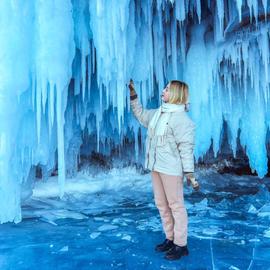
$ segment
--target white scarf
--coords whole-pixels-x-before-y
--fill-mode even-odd
[[[167,103],[163,102],[162,104],[155,113],[151,120],[150,120],[148,128],[148,135],[151,139],[155,134],[157,136],[158,142],[159,143],[163,143],[167,130],[167,125],[170,115],[170,113],[178,111],[185,111],[185,105],[183,104],[177,104]],[[164,112],[165,113],[163,117],[162,116],[162,121],[159,126],[158,130],[155,130],[157,123],[162,112]]]

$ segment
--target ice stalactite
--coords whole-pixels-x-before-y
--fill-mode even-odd
[[[219,24],[219,29],[220,27],[219,31],[223,34],[224,24],[224,2],[222,1],[217,1],[217,13]]]
[[[70,1],[53,1],[55,0],[44,1],[40,0],[35,2],[36,27],[35,46],[35,54],[34,58],[36,87],[35,89],[36,93],[37,127],[38,144],[42,145],[40,138],[40,124],[43,117],[49,117],[48,123],[52,126],[56,119],[58,164],[58,177],[60,192],[60,196],[63,196],[65,180],[64,129],[65,120],[64,115],[66,108],[69,83],[72,75],[72,63],[75,53],[74,36],[72,12],[72,5]],[[46,104],[48,105],[49,116],[45,110]],[[51,101],[48,104],[48,95]],[[43,110],[41,112],[41,105]]]
[[[76,82],[75,85],[78,85],[79,89],[75,92],[80,93],[80,84],[81,86],[82,95],[82,99],[84,102],[86,87],[87,77],[86,69],[87,61],[87,57],[90,53],[90,44],[89,42],[91,34],[88,24],[89,24],[89,11],[88,2],[83,0],[73,1],[73,5],[74,27],[74,34],[76,46],[79,50],[81,54],[80,76],[81,77],[75,77]],[[89,66],[92,60],[88,58]],[[89,67],[89,69],[91,75],[91,70]]]
[[[262,24],[257,26],[257,31],[249,34],[254,36],[247,35],[249,29],[244,29],[238,32],[238,40],[231,40],[226,43],[226,47],[223,45],[218,58],[219,65],[224,65],[222,70],[224,86],[222,88],[223,104],[229,104],[223,111],[224,120],[228,121],[231,132],[231,145],[235,148],[237,136],[236,131],[240,128],[241,132],[240,137],[241,145],[245,147],[250,161],[250,165],[252,169],[257,171],[258,175],[262,178],[267,172],[266,134],[269,127],[267,116],[268,115],[269,89],[269,37],[268,33],[269,25]],[[220,83],[222,83],[221,76],[219,76]],[[227,95],[227,88],[229,91],[229,95]],[[241,42],[238,41],[241,36]]]
[[[48,171],[55,167],[56,161],[54,157],[56,149],[58,149],[59,180],[62,194],[65,175],[65,166],[63,150],[64,144],[64,113],[66,108],[67,90],[71,76],[71,64],[74,57],[73,40],[73,21],[71,15],[72,6],[69,2],[39,1],[16,2],[2,1],[1,6],[1,51],[3,56],[0,68],[2,70],[0,82],[1,120],[0,130],[1,144],[0,170],[1,178],[0,190],[1,196],[0,205],[1,213],[0,222],[13,221],[18,222],[21,218],[20,209],[22,188],[26,185],[30,192],[32,188],[29,184],[35,175],[31,173],[31,167],[39,164],[46,167]],[[55,122],[55,113],[58,117]],[[56,140],[56,133],[59,139]]]
[[[217,51],[213,44],[206,42],[204,38],[204,35],[207,25],[200,24],[200,25],[194,27],[191,31],[191,38],[189,50],[187,54],[186,67],[184,71],[184,79],[189,82],[190,89],[194,89],[191,93],[190,98],[191,106],[191,115],[193,119],[197,119],[197,126],[199,126],[196,131],[196,141],[200,143],[196,146],[195,153],[196,160],[197,159],[205,154],[211,145],[211,137],[213,141],[213,149],[216,156],[220,145],[220,132],[223,123],[222,114],[221,86],[220,86],[215,74],[212,69],[216,69],[216,63]]]
[[[239,21],[243,20],[242,19],[242,1],[244,0],[236,0],[236,6],[238,11],[239,17]]]
[[[126,36],[129,17],[129,1],[122,1],[115,3],[108,1],[97,1],[89,1],[90,24],[93,34],[93,42],[96,49],[97,75],[97,81],[100,88],[100,99],[102,99],[102,84],[110,91],[106,92],[109,97],[109,102],[118,109],[118,123],[119,131],[123,122],[123,118],[125,103],[125,90],[124,86],[126,82],[125,80],[128,67],[127,64],[128,46],[134,47],[134,44],[128,44]],[[112,98],[116,95],[117,99]],[[115,91],[111,91],[112,87]]]
[[[32,49],[31,34],[33,32],[31,11],[34,5],[31,1],[23,2],[19,6],[7,0],[0,3],[0,36],[1,40],[0,49],[0,57],[1,61],[0,68],[0,163],[0,222],[10,221],[19,222],[21,218],[20,206],[21,202],[21,187],[27,179],[28,170],[30,169],[32,156],[31,149],[25,145],[21,123],[25,118],[29,105],[25,100],[24,91],[30,88],[31,84],[29,77],[29,71],[31,64],[31,55],[30,53]],[[21,137],[17,137],[19,132]],[[21,103],[24,107],[20,108]],[[20,143],[17,143],[18,138]]]
[[[11,1],[2,0],[0,6],[0,54],[1,58],[0,71],[0,199],[0,222],[20,220],[20,198],[22,189],[27,188],[26,194],[31,194],[35,166],[41,166],[44,178],[57,168],[61,196],[63,196],[66,172],[76,174],[80,154],[94,151],[110,154],[112,150],[125,151],[125,141],[134,142],[134,155],[137,161],[143,156],[143,145],[139,143],[145,139],[146,131],[136,121],[130,111],[127,84],[132,77],[140,99],[144,107],[157,107],[160,103],[159,96],[164,86],[172,79],[185,80],[189,86],[191,107],[190,115],[197,125],[195,159],[203,158],[211,146],[216,157],[220,151],[224,120],[227,124],[228,140],[234,156],[237,155],[238,140],[249,158],[250,166],[262,178],[267,172],[267,147],[270,124],[269,100],[270,96],[269,81],[269,28],[270,1],[238,0],[201,1],[197,0],[118,1],[106,0],[47,0]]]

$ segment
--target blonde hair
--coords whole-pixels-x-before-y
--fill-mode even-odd
[[[178,104],[187,104],[188,100],[189,93],[188,86],[185,82],[176,80],[172,80],[170,83],[170,92],[169,103]]]

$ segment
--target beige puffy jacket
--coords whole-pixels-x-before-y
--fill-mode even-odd
[[[151,139],[147,135],[145,149],[145,168],[146,168],[152,171],[156,171],[170,175],[178,175],[183,176],[183,173],[194,172],[194,155],[193,153],[194,149],[195,125],[184,110],[171,113],[168,123],[168,129],[163,143],[158,145],[156,135]],[[149,123],[157,109],[146,110],[142,106],[137,98],[131,101],[131,107],[135,116],[142,125],[147,128]],[[162,113],[160,117],[161,118],[166,113]],[[158,129],[158,122],[157,127]]]

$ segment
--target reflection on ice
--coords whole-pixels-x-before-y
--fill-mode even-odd
[[[270,229],[266,230],[264,232],[264,237],[270,238]]]
[[[104,224],[106,225],[103,225],[99,227],[98,226],[98,231],[102,231],[101,232],[103,231],[114,230],[118,228],[118,226],[108,224]]]
[[[90,234],[90,237],[93,239],[97,238],[101,233],[99,232],[94,232]]]
[[[166,262],[153,249],[156,244],[164,239],[159,214],[154,204],[150,174],[141,175],[133,168],[113,169],[108,173],[101,173],[93,177],[81,171],[77,179],[67,179],[67,193],[61,201],[56,195],[57,183],[54,178],[36,184],[33,197],[26,202],[23,207],[23,221],[18,224],[2,224],[0,232],[0,269],[26,269],[35,268],[39,265],[46,265],[45,269],[53,269],[57,263],[60,269],[74,269],[78,263],[82,269],[107,269],[108,264],[113,269],[179,269],[179,264],[185,269],[265,269],[270,265],[269,251],[270,243],[269,218],[270,214],[269,193],[269,179],[260,180],[255,177],[242,177],[239,186],[234,176],[227,174],[220,175],[212,170],[199,171],[198,175],[202,189],[198,192],[194,192],[184,184],[185,202],[189,218],[189,234],[188,243],[191,254],[177,262]]]

